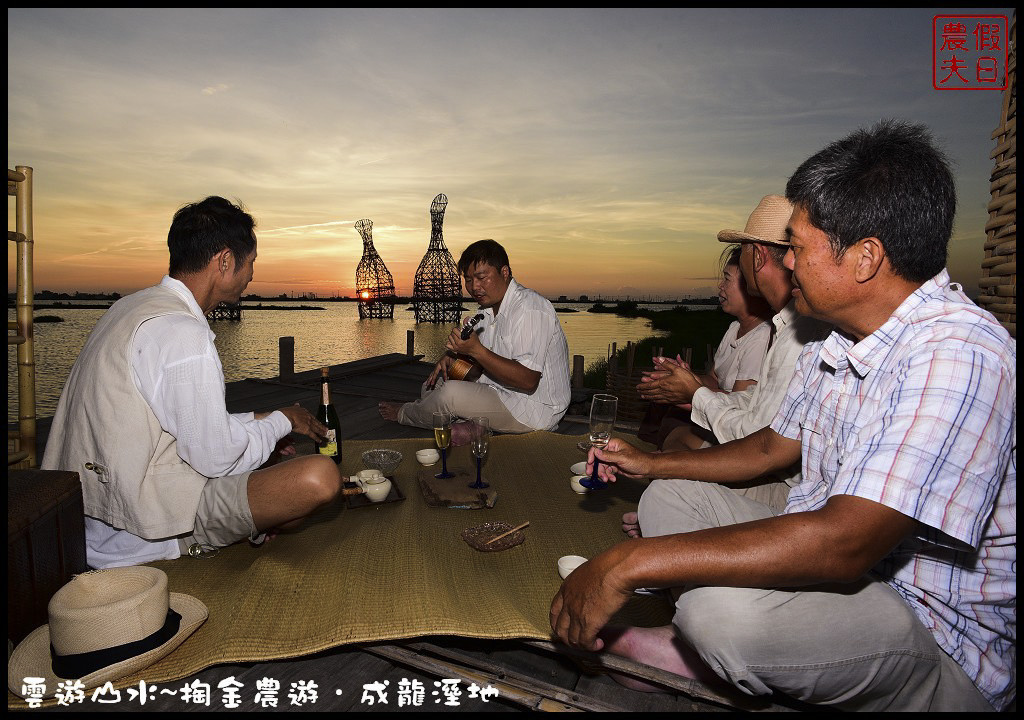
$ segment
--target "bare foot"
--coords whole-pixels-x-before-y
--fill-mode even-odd
[[[469,444],[472,438],[472,424],[469,422],[457,422],[452,424],[451,439],[451,445],[457,447]]]
[[[380,414],[385,420],[398,421],[398,413],[403,403],[384,401],[378,402],[378,409]]]
[[[638,519],[638,514],[635,512],[626,512],[622,518],[622,531],[632,538],[641,537],[641,531]]]
[[[701,661],[697,653],[679,639],[671,625],[652,628],[607,626],[598,636],[604,641],[604,650],[641,663],[708,684],[720,684],[721,680]],[[615,673],[608,673],[614,680],[625,687],[642,692],[667,692],[665,687]]]

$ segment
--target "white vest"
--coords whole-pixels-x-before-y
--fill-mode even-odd
[[[130,352],[135,334],[144,321],[163,315],[192,314],[184,300],[166,288],[156,285],[119,300],[102,316],[88,338],[69,375],[55,413],[41,467],[78,472],[82,483],[85,514],[150,541],[193,532],[198,502],[207,479],[178,457],[175,438],[163,431],[155,415],[133,382]]]

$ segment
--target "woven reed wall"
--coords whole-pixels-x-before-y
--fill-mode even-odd
[[[977,303],[994,314],[997,320],[1015,337],[1016,295],[1016,101],[1015,75],[1016,55],[1016,12],[1013,13],[1009,31],[1008,89],[1004,91],[1000,126],[992,133],[996,146],[990,156],[996,162],[991,178],[991,200],[988,206],[989,217],[986,227],[985,252],[979,284],[981,294]]]

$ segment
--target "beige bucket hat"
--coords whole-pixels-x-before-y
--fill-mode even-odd
[[[786,229],[794,207],[783,195],[769,195],[764,197],[750,215],[743,231],[729,230],[720,231],[717,237],[720,242],[734,243],[753,242],[764,243],[788,247],[790,243]]]
[[[44,697],[54,697],[59,681],[79,679],[87,690],[143,670],[172,652],[206,620],[209,611],[201,601],[189,595],[168,592],[167,575],[159,569],[148,567],[122,567],[84,573],[76,576],[55,593],[48,606],[49,624],[36,629],[19,644],[9,659],[8,674],[10,691],[22,698],[26,696],[23,688],[26,678],[41,678],[45,688]]]

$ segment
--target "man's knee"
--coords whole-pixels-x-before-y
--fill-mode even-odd
[[[403,424],[427,428],[432,427],[431,414],[435,412],[445,412],[453,416],[457,415],[459,385],[464,384],[460,381],[449,380],[443,382],[439,381],[433,388],[427,388],[425,383],[422,389],[420,400],[401,405],[397,414],[397,419]]]
[[[680,594],[673,623],[681,638],[698,652],[703,661],[724,679],[751,694],[759,695],[777,691],[807,702],[829,704],[848,709],[927,709],[930,696],[937,691],[943,653],[903,599],[883,584],[866,580],[857,583],[814,590],[776,590],[745,588],[699,587]],[[908,695],[902,688],[918,688]]]
[[[663,502],[667,500],[674,502],[692,492],[691,486],[696,485],[695,481],[677,479],[654,479],[642,494],[641,503],[654,504]]]
[[[678,510],[684,506],[689,506],[693,503],[688,498],[699,489],[697,482],[686,480],[669,480],[655,479],[643,492],[638,505],[638,520],[644,537],[652,537],[686,531],[688,529],[679,525],[682,515]]]
[[[436,411],[447,412],[452,415],[456,415],[457,408],[460,395],[460,386],[465,382],[454,380],[450,380],[438,385],[431,393],[430,397],[436,408]]]
[[[340,492],[342,487],[342,480],[339,468],[330,458],[323,456],[310,456],[308,466],[303,475],[303,482],[308,498],[320,505],[326,504],[334,500]]]
[[[697,587],[684,592],[677,601],[673,624],[677,632],[686,644],[695,650],[703,662],[722,678],[751,695],[771,694],[772,690],[757,674],[748,672],[749,665],[756,665],[764,647],[772,647],[774,630],[770,621],[759,613],[756,604],[751,604],[747,589],[715,587]]]
[[[790,640],[798,646],[804,642],[803,638],[817,634],[822,637],[841,638],[840,645],[856,653],[864,627],[885,640],[874,645],[909,649],[926,653],[932,650],[935,642],[915,614],[897,594],[882,583],[864,579],[854,583],[792,589],[712,587],[696,587],[682,594],[677,601],[674,623],[679,631],[696,645],[711,646],[773,643],[781,652]],[[845,619],[840,626],[830,625],[830,620],[838,615]]]
[[[680,595],[677,603],[673,623],[682,634],[695,645],[712,645],[729,642],[728,637],[734,634],[744,637],[756,636],[764,626],[764,620],[760,615],[756,604],[751,603],[749,595],[757,590],[743,588],[739,589],[727,587],[696,587]]]
[[[329,457],[317,455],[309,455],[290,461],[287,487],[286,492],[310,510],[329,503],[337,497],[341,490],[343,482],[337,465]]]

